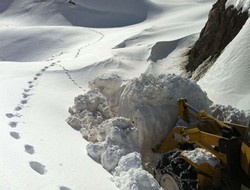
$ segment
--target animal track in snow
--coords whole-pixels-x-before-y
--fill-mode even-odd
[[[37,73],[36,75],[37,77],[41,76],[41,73]]]
[[[64,186],[60,186],[59,189],[60,190],[72,190],[69,188]]]
[[[48,171],[46,170],[44,165],[38,162],[32,161],[30,162],[29,163],[31,168],[38,173],[42,175],[43,175]]]
[[[15,128],[17,126],[17,122],[16,122],[13,121],[9,123],[9,125],[10,127]]]
[[[39,78],[37,77],[33,77],[34,80],[37,80]]]
[[[21,138],[19,134],[19,133],[11,131],[10,134],[13,138],[18,139],[20,139]]]
[[[91,28],[84,28],[87,29],[101,36],[95,41],[91,43],[87,44],[84,46],[79,48],[75,56],[75,59],[78,58],[78,57],[80,54],[83,48],[85,48],[97,43],[98,42],[99,42],[104,38],[104,34],[98,31]]]
[[[63,66],[59,64],[55,64],[58,66],[62,68],[64,72],[68,77],[74,84],[76,86],[81,89],[83,88],[72,78],[72,77],[69,72],[69,70],[68,70]]]
[[[31,84],[30,86],[29,84],[29,88],[33,88],[35,86]]]
[[[35,151],[33,146],[26,144],[24,147],[26,152],[30,154],[34,154]]]

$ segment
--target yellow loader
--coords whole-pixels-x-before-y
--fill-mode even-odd
[[[196,123],[191,126],[179,126],[174,128],[156,151],[163,154],[158,163],[154,172],[154,175],[164,189],[175,190],[208,189],[225,189],[229,190],[250,189],[250,127],[221,121],[208,114],[203,110],[199,111],[190,105],[188,103],[186,99],[179,99],[178,104],[178,110],[180,118],[188,123],[192,121]],[[202,152],[204,157],[203,162],[199,162],[199,161]],[[210,155],[210,160],[205,160],[209,157]]]

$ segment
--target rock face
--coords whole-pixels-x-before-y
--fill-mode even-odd
[[[248,18],[248,13],[240,10],[235,9],[232,5],[226,8],[225,4],[226,4],[227,0],[218,0],[213,6],[209,14],[208,20],[205,26],[202,30],[199,38],[191,50],[189,54],[189,62],[186,66],[186,70],[191,72],[195,71],[202,62],[209,58],[215,59],[219,56],[221,52],[232,40],[236,36],[243,26]]]

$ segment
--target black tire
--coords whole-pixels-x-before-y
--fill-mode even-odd
[[[160,184],[163,188],[167,188],[169,186],[169,182],[175,181],[174,182],[176,183],[172,186],[177,187],[172,189],[187,190],[197,190],[198,188],[198,184],[197,173],[195,169],[187,162],[182,158],[179,155],[181,151],[172,151],[163,155],[159,161],[154,172],[154,175],[156,179]]]

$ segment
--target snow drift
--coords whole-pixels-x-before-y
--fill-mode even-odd
[[[139,23],[143,21],[147,18],[148,12],[155,9],[161,10],[151,3],[145,0],[139,0],[135,1],[131,0],[93,0],[75,1],[76,5],[69,4],[68,1],[62,0],[47,1],[47,0],[42,1],[38,0],[15,1],[8,3],[4,0],[3,8],[0,9],[2,11],[1,18],[1,22],[7,22],[10,24],[15,25],[12,20],[7,19],[11,16],[20,24],[20,23],[28,25],[68,25],[88,27],[99,28],[115,27],[119,27],[126,26]]]

